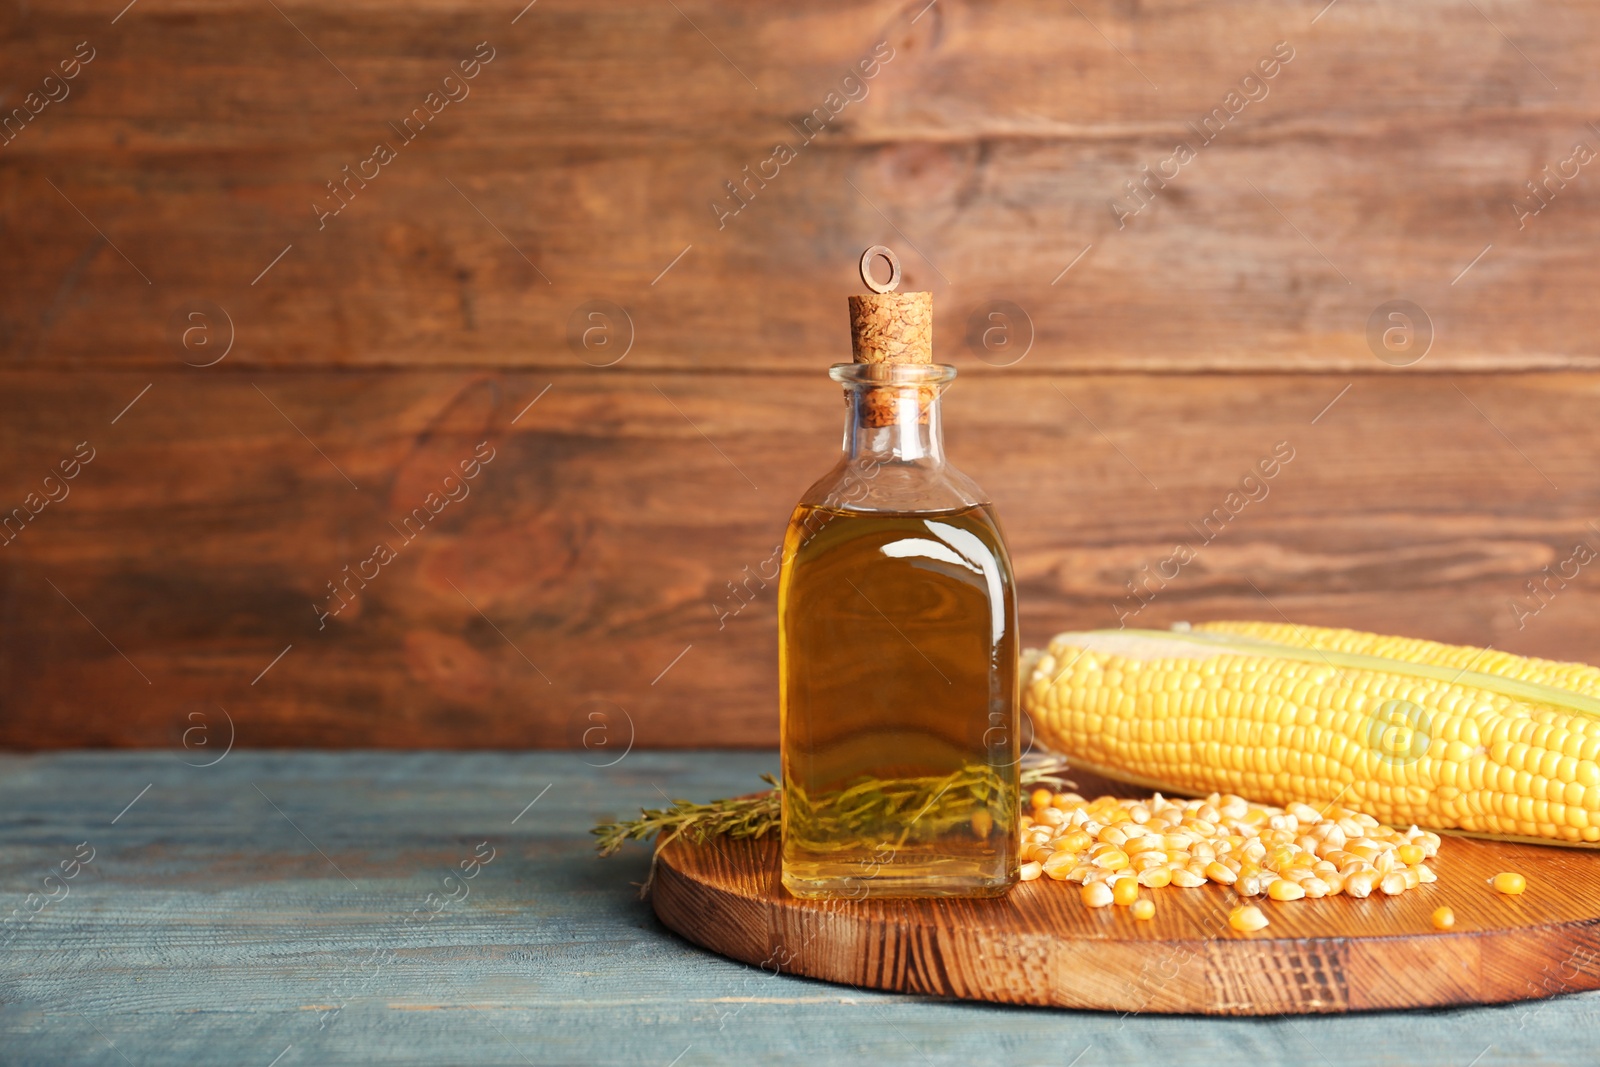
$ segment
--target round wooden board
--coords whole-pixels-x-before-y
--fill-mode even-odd
[[[1128,1012],[1246,1015],[1329,1012],[1504,1002],[1600,987],[1600,853],[1446,838],[1434,866],[1440,880],[1397,897],[1331,898],[1280,903],[1257,898],[1272,925],[1256,934],[1238,934],[1227,925],[1227,913],[1241,899],[1224,886],[1146,891],[1158,908],[1153,921],[1135,921],[1126,908],[1088,909],[1073,884],[1043,879],[1019,885],[1003,899],[810,901],[793,898],[780,886],[778,841],[718,839],[696,845],[680,840],[661,850],[653,890],[654,911],[666,925],[699,946],[753,965],[860,987],[1010,1003]],[[1485,880],[1504,869],[1525,874],[1529,888],[1520,898],[1496,895]],[[1442,904],[1453,908],[1457,925],[1447,933],[1433,930],[1429,915]]]

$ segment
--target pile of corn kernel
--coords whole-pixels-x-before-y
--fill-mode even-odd
[[[1233,795],[1213,794],[1203,800],[1085,798],[1073,792],[1057,794],[1042,788],[1031,793],[1031,807],[1021,817],[1021,880],[1047,878],[1078,883],[1083,902],[1092,909],[1116,904],[1131,907],[1134,918],[1147,919],[1155,915],[1154,901],[1142,897],[1141,888],[1196,887],[1212,882],[1231,887],[1237,895],[1284,901],[1340,895],[1363,898],[1375,892],[1397,895],[1438,878],[1425,862],[1438,852],[1440,836],[1414,827],[1402,832],[1383,826],[1366,814],[1332,806],[1322,810],[1298,803],[1282,808],[1253,804]],[[1235,907],[1229,922],[1246,933],[1267,926],[1268,920],[1258,907]]]

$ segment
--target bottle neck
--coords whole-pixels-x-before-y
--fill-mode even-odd
[[[830,377],[844,386],[847,412],[843,444],[846,463],[905,463],[941,469],[945,464],[939,396],[955,376],[955,368],[939,364],[864,363],[860,364],[837,364],[830,368]]]
[[[858,385],[847,388],[847,408],[843,444],[846,460],[853,462],[914,462],[925,465],[942,465],[945,461],[938,385]]]
[[[939,364],[853,363],[832,365],[829,376],[844,386],[847,411],[841,462],[808,490],[801,502],[839,510],[906,514],[948,512],[988,503],[983,491],[945,460],[939,397],[956,375],[955,367]]]

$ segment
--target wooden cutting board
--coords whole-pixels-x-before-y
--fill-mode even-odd
[[[1280,903],[1257,898],[1272,925],[1254,934],[1238,934],[1227,925],[1227,912],[1241,900],[1225,886],[1145,891],[1159,909],[1153,921],[1135,921],[1126,908],[1088,909],[1080,901],[1076,885],[1046,879],[1020,884],[1003,899],[807,901],[790,897],[780,884],[778,843],[776,839],[676,841],[660,851],[653,893],[654,908],[663,923],[694,943],[751,965],[860,987],[1010,1003],[1133,1012],[1245,1015],[1330,1012],[1502,1002],[1600,988],[1600,853],[1446,838],[1434,866],[1440,880],[1397,897],[1331,898]],[[1485,880],[1505,869],[1525,874],[1529,888],[1521,897],[1502,897]],[[1433,930],[1429,915],[1442,904],[1453,908],[1457,925],[1447,933]]]

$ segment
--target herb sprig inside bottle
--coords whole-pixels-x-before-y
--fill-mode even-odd
[[[678,798],[667,808],[642,809],[637,819],[601,823],[592,830],[600,856],[611,856],[620,850],[627,840],[655,841],[657,850],[681,836],[697,844],[719,835],[737,839],[762,838],[780,828],[783,790],[774,776],[765,773],[761,777],[772,789],[758,793],[700,803]],[[838,825],[855,826],[868,833],[888,818],[898,818],[907,812],[923,812],[916,822],[947,829],[954,819],[972,819],[972,790],[990,787],[979,772],[964,769],[942,778],[890,781],[865,779],[829,798],[829,815]],[[1062,776],[1068,767],[1065,759],[1051,756],[1025,762],[1019,778],[1023,786],[1044,785],[1068,789],[1073,784]]]

